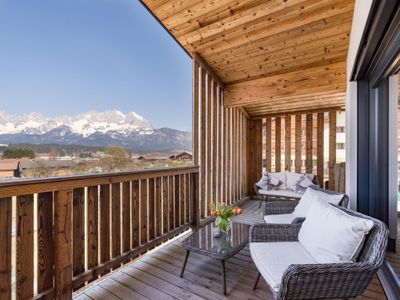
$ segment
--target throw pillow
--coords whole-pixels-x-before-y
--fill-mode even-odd
[[[309,187],[314,185],[312,181],[307,174],[303,174],[294,186],[293,188],[294,192],[301,194],[303,194],[306,190]]]
[[[331,204],[337,205],[340,203],[343,198],[344,194],[329,194],[320,190],[313,189],[312,187],[308,187],[305,192],[300,199],[300,200],[293,213],[296,217],[303,218],[307,216],[308,211],[311,206],[315,201],[322,200],[328,203],[333,203]]]
[[[313,203],[301,228],[298,236],[299,241],[308,252],[320,263],[344,263],[352,261],[356,261],[367,235],[373,227],[373,222],[370,220],[350,215],[343,211],[321,200],[318,200]]]

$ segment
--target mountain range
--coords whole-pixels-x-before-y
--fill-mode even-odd
[[[102,112],[91,111],[75,116],[63,116],[51,118],[38,113],[34,113],[21,115],[14,115],[0,110],[0,144],[18,144],[22,143],[39,144],[51,144],[79,145],[101,147],[106,147],[112,145],[120,146],[132,150],[149,151],[172,150],[181,149],[190,150],[192,146],[192,134],[188,132],[167,128],[155,129],[145,118],[134,112],[130,112],[125,114],[117,110],[111,110]]]

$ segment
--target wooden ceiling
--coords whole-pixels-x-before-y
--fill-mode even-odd
[[[354,4],[354,0],[142,0],[146,5],[185,49],[193,56],[197,52],[214,71],[226,87],[225,105],[243,106],[251,116],[259,116],[295,110],[299,106],[305,109],[319,109],[327,107],[339,107],[344,105],[344,96],[346,85],[346,62]]]

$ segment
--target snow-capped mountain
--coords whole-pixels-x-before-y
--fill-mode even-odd
[[[167,128],[154,129],[149,121],[134,112],[130,112],[126,114],[116,110],[101,112],[91,111],[75,116],[63,116],[51,118],[42,115],[38,113],[34,113],[22,115],[14,115],[0,111],[0,143],[8,144],[23,143],[43,144],[47,143],[68,144],[72,144],[105,147],[111,145],[117,145],[136,150],[191,149],[191,133]]]

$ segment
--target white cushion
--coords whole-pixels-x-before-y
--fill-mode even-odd
[[[302,194],[305,192],[308,187],[314,185],[312,181],[307,174],[303,174],[299,180],[297,182],[293,188],[294,192]]]
[[[283,182],[281,181],[280,181],[278,177],[271,173],[268,173],[264,167],[262,171],[262,176],[260,180],[256,183],[257,187],[264,190],[270,190],[276,188]]]
[[[281,284],[283,274],[290,265],[295,264],[314,264],[318,262],[304,249],[304,247],[298,242],[264,242],[260,243],[250,243],[250,250],[251,256],[256,266],[265,280],[274,291],[278,292]]]
[[[282,183],[276,176],[272,174],[268,174],[270,182],[269,182],[271,186],[272,186],[276,187]]]
[[[287,180],[287,188],[293,190],[298,181],[299,181],[304,174],[291,172],[286,172]],[[315,175],[313,174],[307,174],[307,176],[311,181],[311,183],[314,179]]]
[[[310,254],[320,263],[340,263],[349,262],[356,259],[363,245],[366,236],[373,226],[373,221],[353,216],[352,216],[322,200],[317,200],[312,205],[300,230],[298,237],[299,241]]]
[[[319,191],[312,188],[308,188],[305,192],[301,197],[299,203],[295,208],[294,212],[293,212],[295,216],[304,218],[307,214],[310,207],[315,201],[319,199],[332,204],[337,205],[340,203],[343,198],[344,194],[329,194],[322,191]]]
[[[261,189],[268,190],[269,188],[269,179],[265,176],[263,175],[260,180],[256,183],[256,186]]]
[[[281,183],[281,184],[276,187],[274,187],[274,189],[281,190],[285,190],[287,189],[287,185],[286,172],[270,172],[269,175],[273,176],[282,182]]]
[[[291,224],[292,222],[296,217],[291,213],[292,214],[281,214],[269,215],[265,215],[264,218],[265,223],[270,224]]]
[[[270,196],[276,196],[291,197],[299,199],[301,196],[302,195],[294,192],[295,191],[287,190],[279,190],[275,189],[271,190],[266,190],[262,189],[258,191],[260,194]]]

